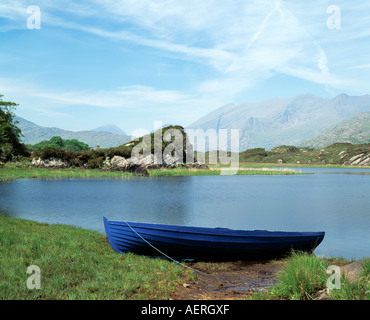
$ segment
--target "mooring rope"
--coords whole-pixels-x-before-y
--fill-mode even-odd
[[[140,235],[136,230],[131,227],[129,223],[125,221],[125,222],[130,229],[144,241],[150,246],[168,259],[172,261],[176,264],[180,265],[191,270],[208,276],[213,277],[212,275],[208,274],[196,269],[190,267],[181,262],[174,259],[163,252],[150,243],[150,242]]]

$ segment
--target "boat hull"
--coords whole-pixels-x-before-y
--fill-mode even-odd
[[[179,226],[115,221],[103,219],[107,236],[111,246],[118,253],[132,252],[139,255],[154,256],[166,255],[178,259],[219,260],[254,260],[278,257],[293,251],[312,251],[322,242],[325,232],[286,232],[257,230],[253,231],[237,230],[222,228],[210,228]]]

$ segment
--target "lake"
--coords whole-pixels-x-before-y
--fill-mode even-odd
[[[52,180],[24,179],[5,182],[0,182],[0,213],[9,216],[53,224],[57,223],[75,225],[105,233],[102,217],[106,215],[107,219],[208,227],[221,227],[253,230],[257,229],[287,231],[326,231],[325,241],[314,251],[317,255],[329,257],[336,256],[359,259],[370,255],[370,169],[294,168],[303,172],[312,172],[316,174],[287,176],[206,176],[111,179],[72,179]]]

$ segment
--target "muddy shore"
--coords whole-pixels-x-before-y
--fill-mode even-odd
[[[267,261],[260,261],[242,262],[244,261],[212,263],[203,262],[187,263],[188,266],[201,272],[195,272],[196,277],[196,281],[189,281],[183,284],[176,292],[172,294],[171,299],[176,300],[232,300],[245,299],[253,293],[266,290],[274,285],[277,281],[276,273],[283,267],[283,260],[269,260]]]

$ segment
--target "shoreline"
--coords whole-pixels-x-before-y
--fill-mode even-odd
[[[136,175],[130,172],[116,171],[108,171],[100,169],[68,168],[59,169],[49,168],[39,168],[28,166],[17,166],[20,164],[14,163],[6,163],[0,170],[0,181],[8,181],[18,179],[48,179],[71,178],[123,178],[140,177],[140,175]],[[221,168],[200,169],[184,168],[178,167],[180,168],[164,169],[148,169],[149,177],[162,177],[171,176],[175,177],[184,176],[194,176],[217,175],[221,175]],[[265,168],[257,169],[251,169],[241,168],[236,175],[301,175],[301,172],[290,170],[279,170],[273,169],[269,170]],[[227,173],[228,169],[225,170]]]
[[[337,265],[345,271],[345,267],[353,273],[352,265],[359,265],[359,261],[350,261],[339,258],[321,258],[308,254],[293,254],[286,258],[256,261],[218,262],[186,262],[187,265],[204,273],[197,273],[167,260],[140,256],[129,253],[122,255],[115,253],[107,241],[107,237],[97,232],[67,225],[51,225],[22,219],[5,217],[0,215],[1,247],[0,261],[3,272],[1,283],[0,298],[4,300],[34,299],[113,300],[121,299],[128,300],[202,300],[209,299],[222,300],[226,299],[239,300],[271,300],[309,299],[315,300],[322,296],[327,277],[325,270],[328,265]],[[342,277],[342,289],[324,298],[337,299],[369,299],[370,291],[364,291],[370,284],[370,258],[363,267],[366,273],[357,272],[358,281],[353,285]],[[42,277],[41,290],[29,290],[26,286],[27,275],[26,270],[28,265],[40,266]],[[308,286],[313,280],[317,282],[313,288],[307,287],[304,292],[299,292],[300,288]],[[297,273],[302,272],[301,278],[295,279]],[[285,296],[286,288],[292,291]],[[361,291],[354,288],[360,286]],[[291,273],[288,268],[293,268]]]
[[[34,167],[20,163],[5,163],[0,168],[0,181],[9,181],[17,179],[50,179],[73,178],[120,178],[122,179],[142,176],[129,172],[110,170],[110,171],[99,168],[95,169],[75,168],[63,168],[59,169],[53,168],[40,168]],[[310,164],[290,164],[286,163],[282,164],[270,163],[258,163],[240,162],[237,174],[232,175],[298,175],[315,174],[297,171],[298,168],[332,168],[368,170],[370,166],[358,166],[336,165],[328,164],[324,165]],[[221,175],[221,169],[226,176],[228,171],[235,171],[226,165],[217,165],[208,165],[210,169],[181,168],[183,167],[172,168],[148,169],[149,177],[169,177],[192,176]]]

